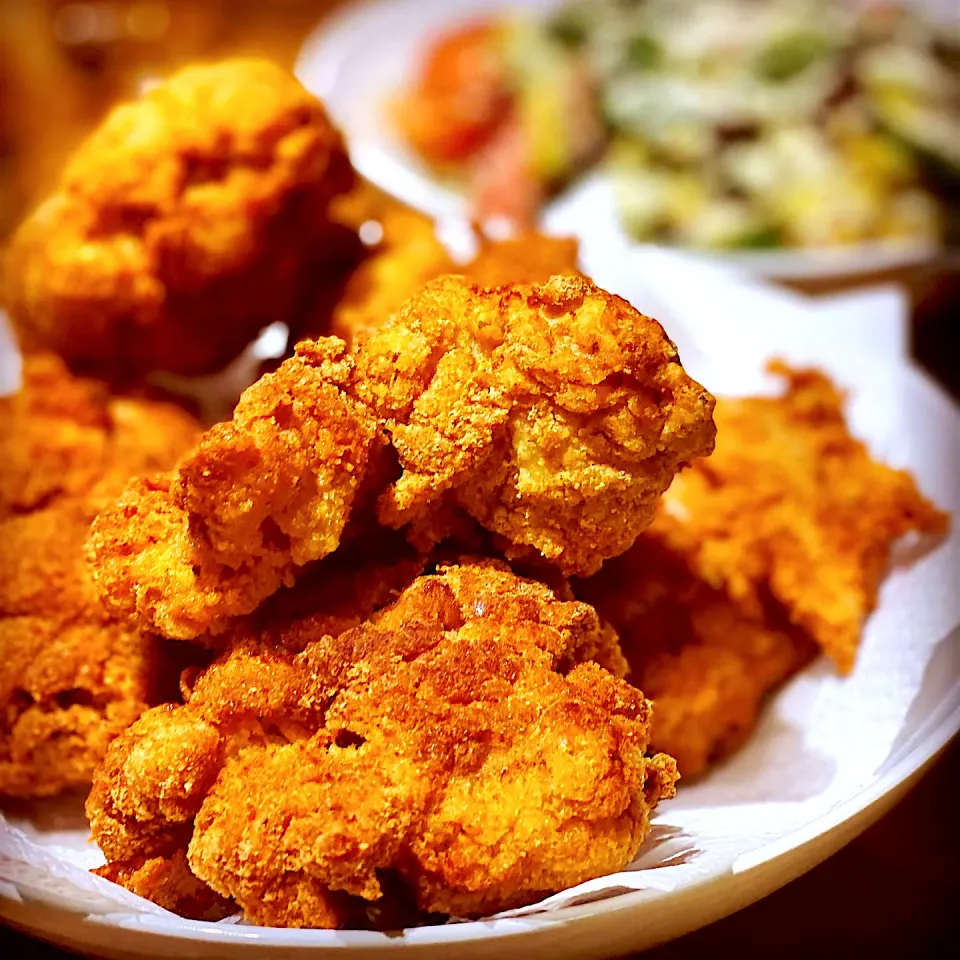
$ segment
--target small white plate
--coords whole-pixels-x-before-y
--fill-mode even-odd
[[[554,0],[364,0],[325,22],[304,42],[295,71],[306,87],[324,100],[335,121],[345,133],[354,165],[365,178],[413,207],[441,220],[466,217],[467,201],[455,187],[443,184],[402,140],[389,117],[388,99],[407,85],[431,41],[455,25],[475,22],[501,10],[537,14],[557,5]],[[916,240],[808,250],[785,249],[710,253],[711,258],[737,264],[769,279],[802,280],[865,276],[901,270],[927,262],[939,249],[937,245]],[[542,226],[547,232],[581,236],[597,233],[614,234],[629,242],[616,217],[608,183],[602,175],[594,174],[572,184],[543,209]]]

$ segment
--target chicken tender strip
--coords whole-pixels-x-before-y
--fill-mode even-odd
[[[675,347],[657,322],[581,277],[555,277],[541,285],[482,289],[457,276],[436,280],[382,328],[358,342],[355,392],[386,425],[404,473],[381,498],[379,516],[385,526],[410,526],[416,542],[425,547],[447,535],[451,511],[462,511],[502,539],[507,556],[542,555],[567,575],[594,573],[605,559],[625,551],[652,519],[655,503],[682,466],[711,452],[714,440],[713,397],[684,372]]]
[[[100,605],[84,564],[83,546],[91,520],[105,499],[115,497],[130,472],[166,466],[198,435],[197,423],[177,408],[161,403],[109,398],[96,384],[71,377],[57,358],[40,355],[25,358],[22,390],[0,402],[6,409],[0,420],[0,441],[16,466],[4,475],[4,509],[0,519],[0,796],[38,797],[87,784],[109,741],[128,725],[149,705],[177,695],[176,678],[184,652],[169,647],[161,659],[156,640],[133,626],[110,618]]]
[[[379,925],[365,905],[400,924],[417,918],[387,909],[400,890],[419,911],[472,917],[530,902],[554,891],[625,866],[648,833],[651,810],[675,791],[676,767],[668,756],[646,757],[651,708],[641,693],[579,656],[596,644],[601,622],[586,604],[558,601],[544,585],[518,578],[501,564],[469,562],[415,580],[393,604],[357,628],[317,638],[296,656],[264,643],[257,649],[235,647],[193,682],[185,706],[150,710],[111,747],[86,805],[95,837],[110,862],[102,872],[127,884],[128,863],[174,858],[185,848],[191,872],[218,894],[234,901],[251,922],[279,926]],[[162,882],[147,894],[159,901],[169,894]]]
[[[265,375],[242,395],[231,421],[209,429],[172,474],[139,478],[93,522],[89,544],[93,574],[106,605],[117,613],[137,615],[145,626],[168,637],[186,639],[224,630],[232,617],[248,614],[282,585],[292,583],[298,567],[332,553],[339,543],[370,462],[383,448],[377,421],[344,391],[353,369],[342,342],[331,338],[285,362],[275,373]]]
[[[845,675],[852,669],[865,621],[876,604],[879,587],[888,567],[891,545],[908,533],[942,536],[949,518],[920,493],[911,475],[873,460],[865,445],[851,436],[844,418],[842,395],[827,377],[815,370],[793,369],[778,363],[772,368],[784,378],[787,389],[782,396],[722,400],[716,409],[720,440],[714,455],[680,477],[664,503],[695,532],[694,565],[709,582],[722,587],[756,615],[767,592],[785,608],[789,621],[811,635]]]
[[[238,59],[186,68],[147,92],[140,100],[116,107],[80,147],[66,167],[55,191],[23,224],[10,244],[5,281],[10,311],[26,350],[51,349],[66,358],[73,369],[117,381],[133,381],[157,369],[187,376],[219,370],[240,353],[261,328],[274,321],[289,322],[311,296],[314,279],[334,250],[326,211],[332,198],[350,187],[353,176],[339,132],[331,124],[320,102],[283,69],[263,60]]]

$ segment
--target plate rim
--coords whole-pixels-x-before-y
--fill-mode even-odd
[[[741,879],[746,896],[729,900],[713,913],[702,915],[694,925],[682,924],[682,933],[690,932],[729,915],[766,896],[816,866],[863,832],[908,791],[935,761],[960,731],[960,680],[953,687],[950,696],[955,702],[883,776],[876,778],[839,804],[774,842],[781,849],[739,871],[735,865],[722,868],[676,891],[652,890],[627,892],[607,900],[563,907],[549,913],[407,929],[396,935],[369,931],[269,928],[184,920],[159,914],[86,914],[77,910],[74,915],[100,927],[116,927],[148,937],[157,936],[207,944],[255,949],[265,947],[318,951],[362,949],[434,948],[488,941],[513,942],[533,940],[549,928],[589,920],[628,919],[641,905],[660,904],[669,896],[673,913],[681,916],[683,903],[695,903],[714,887],[734,877]],[[788,858],[798,858],[815,847],[798,872],[774,870]],[[940,644],[960,637],[960,623],[943,637]],[[38,926],[30,928],[42,934],[47,928]],[[0,896],[0,906],[8,898]]]

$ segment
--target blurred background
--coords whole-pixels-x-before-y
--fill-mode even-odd
[[[0,238],[8,235],[26,211],[50,190],[67,155],[116,100],[132,96],[147,82],[191,61],[242,53],[260,53],[291,67],[305,35],[343,0],[89,0],[83,3],[60,0],[0,0]]]
[[[910,142],[916,117],[948,159],[960,155],[960,86],[947,86],[904,52],[917,47],[910,29],[899,29],[889,55],[872,71],[893,120],[906,119],[892,137],[864,136],[844,88],[831,93],[798,141],[796,124],[789,136],[743,146],[743,128],[710,130],[706,158],[698,156],[703,130],[687,124],[679,138],[663,122],[663,103],[675,108],[693,82],[701,100],[729,95],[730,73],[720,58],[695,53],[696,77],[681,77],[663,67],[663,48],[676,42],[668,17],[656,20],[658,3],[633,0],[570,1],[551,24],[553,39],[593,57],[603,121],[609,134],[609,162],[624,198],[619,211],[636,236],[695,246],[766,245],[786,225],[798,235],[784,242],[802,246],[812,204],[816,208],[807,233],[816,241],[825,215],[853,207],[855,196],[871,178],[882,186],[871,193],[871,222],[922,233],[935,221],[945,226],[946,247],[922,265],[878,275],[793,281],[811,293],[864,282],[894,281],[909,291],[914,321],[915,352],[928,368],[957,393],[956,357],[951,344],[955,316],[960,314],[960,266],[956,252],[957,178],[904,182],[903,165],[922,153]],[[0,0],[0,242],[51,188],[66,156],[112,105],[186,62],[240,53],[258,53],[292,67],[304,38],[346,0]],[[799,72],[817,84],[817,59],[829,54],[830,37],[848,28],[827,18],[818,38],[801,31],[787,44],[761,49],[759,74],[770,90],[802,89]],[[932,5],[947,30],[935,40],[938,65],[960,78],[960,51],[942,38],[960,37],[960,0],[902,0],[901,6]],[[784,173],[814,151],[813,138],[835,137],[838,128],[842,147],[834,150],[837,178],[817,176],[791,190]],[[520,44],[531,81],[534,124],[548,113],[549,59],[527,35]],[[720,5],[725,43],[743,34],[737,57],[749,52],[755,34],[734,1]],[[880,0],[837,0],[835,7],[869,7],[877,12],[872,29],[889,30],[891,4]],[[738,211],[753,216],[743,242],[721,241]],[[750,181],[779,161],[769,198],[751,192]],[[623,44],[623,24],[645,7],[644,33]],[[789,9],[791,0],[745,0],[757,10]],[[657,66],[665,87],[650,84],[650,66]],[[769,199],[776,201],[778,222],[771,223]],[[810,183],[833,194],[810,196]],[[697,0],[690,9],[711,6]],[[661,197],[673,198],[663,211]]]

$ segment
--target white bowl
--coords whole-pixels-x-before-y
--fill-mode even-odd
[[[469,23],[499,10],[539,13],[557,5],[557,0],[368,0],[350,5],[341,13],[324,22],[303,44],[295,71],[306,87],[321,97],[346,136],[353,164],[365,178],[409,205],[439,219],[467,217],[467,199],[456,189],[440,182],[424,162],[401,140],[388,115],[387,100],[407,84],[432,38],[441,35],[457,23]],[[907,270],[932,258],[940,248],[929,241],[903,240],[818,249],[783,249],[710,252],[711,258],[737,264],[771,280],[800,281],[862,277]],[[548,232],[581,236],[601,232],[629,239],[620,226],[606,178],[596,173],[572,184],[544,208],[541,225]]]

